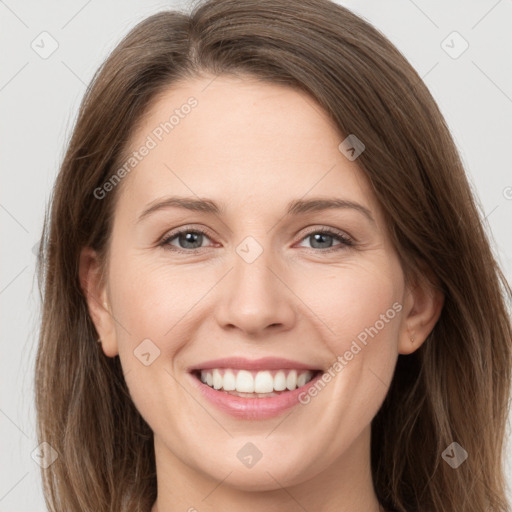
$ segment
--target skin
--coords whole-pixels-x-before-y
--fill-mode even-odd
[[[159,497],[151,511],[297,511],[378,512],[379,506],[372,483],[370,463],[371,422],[387,394],[398,355],[411,353],[420,347],[440,315],[443,299],[425,284],[406,287],[403,270],[391,245],[381,211],[361,170],[337,149],[343,137],[320,106],[302,92],[244,77],[220,76],[188,80],[172,87],[154,103],[129,145],[136,151],[156,127],[192,95],[199,103],[122,181],[116,206],[106,282],[101,285],[99,262],[93,250],[83,249],[80,265],[82,284],[106,357],[119,355],[133,402],[154,432]],[[187,367],[211,359],[233,356],[255,358],[270,356],[290,358],[327,371],[339,355],[347,351],[358,334],[374,324],[396,302],[403,307],[307,405],[299,405],[274,418],[253,421],[233,418],[216,409],[191,384]],[[152,202],[169,195],[211,199],[226,206],[223,216],[172,208],[158,210],[139,222],[138,217]],[[335,197],[357,202],[370,210],[374,223],[353,208],[285,216],[286,206],[290,200]],[[206,229],[208,233],[194,245],[175,237],[170,245],[189,253],[181,254],[157,245],[165,235],[182,226]],[[148,337],[161,351],[149,367],[142,364],[133,352]],[[248,235],[261,245],[262,254],[249,264],[235,250]],[[236,454],[248,441],[257,446],[263,457],[250,469],[242,464]],[[356,242],[351,247],[332,237],[316,243],[312,235],[326,227],[338,230]]]

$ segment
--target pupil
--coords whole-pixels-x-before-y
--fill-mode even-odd
[[[318,242],[321,244],[322,243],[326,243],[325,241],[323,242],[321,240],[327,238],[327,240],[331,239],[333,237],[331,235],[318,233],[314,235],[313,236],[315,243]],[[314,248],[314,243],[313,246]]]
[[[186,233],[184,237],[185,239],[185,244],[189,244],[190,243],[192,244],[197,243],[197,238],[194,242],[194,238],[200,237],[203,235],[199,233],[188,232],[190,233]],[[191,247],[186,247],[189,248]]]

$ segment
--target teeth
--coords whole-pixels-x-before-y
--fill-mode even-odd
[[[296,370],[291,370],[287,377],[286,382],[286,386],[288,390],[294,390],[297,386],[297,374]]]
[[[257,372],[254,382],[254,392],[259,393],[271,393],[274,389],[274,380],[270,372],[267,371]]]
[[[226,391],[234,391],[236,388],[236,379],[234,373],[228,370],[224,374],[223,379],[223,383],[222,388]]]
[[[297,381],[297,387],[300,387],[306,384],[306,375],[304,374],[302,374],[298,376]]]
[[[248,371],[244,370],[240,370],[236,377],[236,391],[241,392],[250,393],[254,392],[254,380],[252,374]]]
[[[286,376],[284,371],[278,371],[274,377],[274,389],[277,391],[284,391],[286,388]]]
[[[220,389],[223,385],[223,378],[221,374],[218,369],[214,369],[213,372],[213,385],[214,389]]]
[[[276,396],[274,392],[278,391],[293,390],[304,385],[312,379],[314,372],[307,370],[298,370],[256,371],[225,369],[201,370],[200,378],[202,382],[217,390],[230,391],[239,396],[245,396],[245,394],[250,394],[247,396]]]

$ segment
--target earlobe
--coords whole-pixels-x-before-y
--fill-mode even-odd
[[[398,350],[400,354],[409,354],[417,350],[425,341],[439,319],[444,303],[444,295],[439,287],[435,286],[426,279],[421,279],[408,289],[405,304],[404,319],[400,333]]]
[[[79,274],[80,284],[83,292],[86,299],[90,316],[94,324],[105,355],[112,357],[118,354],[118,350],[114,322],[108,303],[105,284],[102,282],[100,265],[96,251],[88,247],[82,249],[80,256]]]

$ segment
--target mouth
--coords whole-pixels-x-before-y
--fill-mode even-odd
[[[198,380],[212,389],[234,396],[252,399],[275,397],[303,387],[321,374],[322,370],[285,369],[269,370],[253,370],[233,368],[211,368],[200,370],[192,370],[191,374]]]
[[[256,360],[250,360],[239,357],[234,357],[205,362],[193,367],[189,368],[187,374],[191,380],[191,384],[198,390],[200,399],[205,400],[222,412],[238,419],[249,420],[259,420],[278,416],[287,410],[300,404],[301,394],[306,394],[310,386],[314,386],[323,374],[323,370],[299,362],[286,359],[269,357]]]

